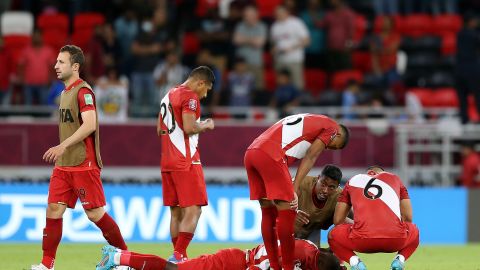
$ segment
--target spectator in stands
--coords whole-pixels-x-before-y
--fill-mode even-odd
[[[170,50],[174,49],[177,42],[176,37],[172,31],[173,26],[169,24],[167,11],[164,7],[155,9],[152,21],[154,25],[155,33],[157,40],[159,40],[162,45],[161,55],[162,59],[165,55],[164,54]]]
[[[228,79],[226,87],[229,93],[229,106],[250,106],[251,102],[252,94],[255,88],[254,83],[254,75],[250,71],[248,67],[247,62],[242,58],[237,58],[234,65],[234,70],[228,74]]]
[[[124,14],[116,19],[114,23],[115,32],[119,38],[118,40],[121,53],[122,56],[121,61],[119,64],[121,68],[121,73],[126,74],[130,74],[131,52],[131,47],[133,42],[138,34],[139,25],[137,21],[135,12],[131,8],[126,8]]]
[[[335,71],[345,69],[350,69],[352,65],[351,62],[351,51],[353,47],[353,37],[355,26],[355,14],[343,0],[330,0],[331,2],[332,9],[327,12],[325,19],[317,24],[318,26],[323,27],[327,32],[327,46],[328,50],[327,55],[327,63],[329,71]]]
[[[399,1],[397,0],[374,0],[373,2],[373,6],[375,11],[375,15],[377,16],[392,15],[397,15],[398,13]]]
[[[106,66],[116,66],[121,63],[119,61],[122,55],[122,51],[116,34],[112,24],[108,23],[103,26],[103,40],[104,62]]]
[[[401,38],[398,34],[393,31],[393,21],[391,17],[384,17],[381,32],[378,34],[373,35],[370,44],[370,50],[372,57],[372,64],[373,72],[377,80],[378,86],[385,89],[389,89],[392,85],[400,80],[400,77],[397,71],[397,55],[400,44]]]
[[[464,125],[469,122],[468,111],[468,98],[469,94],[473,94],[475,98],[476,109],[480,112],[480,80],[478,80],[478,74],[480,74],[480,54],[479,50],[480,46],[480,36],[477,30],[479,24],[479,20],[474,14],[466,14],[464,18],[465,20],[463,29],[458,33],[457,38],[456,69],[456,88],[459,100],[459,106],[461,121]]]
[[[259,19],[258,11],[255,6],[249,6],[245,8],[244,13],[243,21],[238,24],[234,33],[233,42],[236,47],[236,56],[244,59],[248,66],[248,69],[254,74],[255,82],[255,87],[258,89],[264,89],[263,67],[264,69],[263,60],[263,50],[267,37],[267,26],[262,22]]]
[[[85,80],[92,85],[96,84],[96,80],[100,77],[105,74],[105,54],[103,45],[104,41],[103,26],[99,25],[94,27],[94,32],[93,36],[88,43],[87,47],[85,51],[86,64],[84,70],[85,74],[84,75]]]
[[[325,34],[324,30],[316,26],[316,22],[324,20],[325,13],[321,6],[321,0],[309,0],[308,2],[307,9],[301,13],[301,18],[306,25],[310,34],[311,41],[309,46],[306,49],[306,67],[324,67],[324,53],[326,45]]]
[[[281,69],[277,75],[277,87],[270,105],[271,108],[276,108],[278,111],[280,119],[292,113],[292,111],[295,107],[299,105],[299,99],[301,94],[299,90],[295,85],[292,80],[290,71],[287,69]]]
[[[359,99],[358,95],[360,91],[360,85],[358,81],[354,80],[350,80],[347,84],[347,86],[344,90],[342,94],[342,107],[343,119],[347,120],[351,120],[356,118],[357,117],[352,111],[353,108],[358,106],[359,104]]]
[[[226,67],[231,44],[231,38],[228,29],[226,21],[221,19],[217,10],[219,9],[213,8],[208,10],[205,18],[201,21],[198,36],[201,43],[201,47],[207,49],[211,52],[212,56],[212,62],[221,70],[219,71],[224,71]]]
[[[276,21],[272,24],[270,33],[271,37],[272,53],[275,63],[275,68],[277,72],[283,69],[287,69],[291,77],[294,86],[298,89],[303,90],[304,86],[303,70],[304,66],[304,50],[310,43],[310,36],[307,28],[303,21],[289,13],[291,12],[283,5],[279,5],[276,9],[275,14]]]
[[[461,145],[462,165],[462,170],[459,181],[461,185],[469,188],[480,188],[480,158],[479,154],[475,150],[475,144],[472,142],[466,142]]]
[[[41,32],[37,30],[32,34],[32,42],[31,46],[27,46],[22,52],[19,61],[19,76],[20,80],[24,85],[24,101],[25,105],[41,104],[46,104],[49,90],[49,86],[53,77],[53,67],[56,60],[56,56],[53,49],[43,43]]]
[[[140,105],[141,106],[146,109],[158,106],[158,101],[154,98],[157,96],[155,82],[153,78],[153,71],[159,60],[159,56],[163,49],[160,39],[155,34],[154,24],[153,24],[151,19],[147,19],[142,22],[142,27],[141,31],[134,41],[132,45],[133,66],[131,79],[132,79],[131,89],[133,98],[132,101],[133,110],[138,110]]]
[[[11,89],[10,78],[12,75],[11,71],[12,65],[12,59],[10,53],[5,49],[3,39],[0,35],[0,105],[10,105],[10,101]]]
[[[161,101],[162,99],[169,90],[185,81],[189,74],[189,68],[185,66],[180,62],[178,53],[174,50],[170,50],[166,55],[165,60],[160,62],[155,68],[153,75],[156,84],[159,97],[157,100]]]
[[[106,122],[123,122],[127,120],[128,104],[128,79],[124,76],[119,76],[118,70],[113,66],[106,67],[106,75],[99,78],[96,86],[95,87],[95,96],[97,101],[97,105],[99,121]]]
[[[219,105],[222,86],[222,73],[213,60],[211,52],[207,49],[201,49],[197,55],[196,66],[206,66],[210,68],[214,74],[215,78],[215,81],[211,91],[207,96],[207,97],[202,100],[202,103],[207,105],[207,109],[205,110],[207,114],[211,114],[216,106]]]

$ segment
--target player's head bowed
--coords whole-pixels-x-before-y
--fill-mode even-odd
[[[335,137],[330,143],[327,147],[329,149],[335,150],[339,149],[343,149],[348,143],[349,141],[350,133],[349,129],[345,126],[341,124],[339,124],[340,129],[339,130]]]
[[[328,249],[320,248],[317,257],[317,270],[342,270],[340,263],[337,257]]]
[[[209,67],[205,66],[200,66],[192,70],[187,80],[189,88],[198,93],[200,99],[206,97],[208,91],[211,90],[215,82],[215,76],[213,72]]]

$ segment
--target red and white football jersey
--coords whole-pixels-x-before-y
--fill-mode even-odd
[[[163,172],[172,171],[188,171],[192,163],[200,164],[200,157],[198,149],[198,134],[189,136],[184,132],[182,113],[191,113],[195,114],[197,121],[200,121],[200,105],[198,97],[195,93],[184,85],[180,85],[170,90],[166,96],[161,100],[160,115],[161,113],[160,125],[162,133],[161,140],[161,169]]]
[[[299,239],[295,239],[295,252],[294,256],[296,268],[297,270],[299,266],[303,270],[317,270],[317,254],[320,252],[315,244],[307,240]],[[265,247],[263,244],[262,244],[251,250],[247,250],[247,270],[265,270],[269,269],[270,265]],[[279,255],[281,256],[280,242],[278,242],[279,248],[278,246]]]
[[[345,187],[339,197],[337,202],[343,202],[353,206],[354,220],[353,229],[350,235],[351,238],[405,238],[407,235],[405,226],[401,219],[400,206],[400,201],[404,199],[409,199],[408,191],[399,178],[394,174],[386,172],[381,173],[373,176],[365,174],[359,174],[353,177],[346,183]]]
[[[289,164],[304,157],[308,149],[315,139],[319,139],[327,146],[335,137],[339,131],[339,125],[333,120],[324,115],[304,114],[292,115],[282,119],[269,128],[258,137],[253,142],[248,149],[260,149],[271,156],[276,161],[286,158]]]

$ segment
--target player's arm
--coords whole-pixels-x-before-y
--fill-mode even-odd
[[[412,222],[413,220],[413,210],[411,204],[411,200],[409,199],[402,199],[400,202],[400,207],[401,217],[403,222]]]
[[[162,119],[161,116],[161,112],[159,112],[158,117],[157,124],[156,129],[157,127],[157,135],[160,136],[161,134],[161,123]]]
[[[66,139],[60,144],[47,150],[43,156],[43,159],[48,162],[54,162],[65,152],[66,148],[77,143],[82,141],[93,132],[96,130],[96,120],[97,122],[95,110],[89,110],[81,113],[81,117],[83,122],[79,128],[76,132]]]
[[[344,223],[346,220],[348,213],[350,212],[351,206],[344,202],[337,202],[337,203],[334,214],[333,221],[334,225],[338,225]]]
[[[294,186],[296,192],[299,190],[301,182],[307,175],[314,165],[319,155],[322,153],[326,146],[325,145],[320,139],[316,139],[312,144],[307,151],[305,156],[301,161],[300,165],[298,169],[295,177]]]
[[[183,124],[184,132],[188,135],[192,135],[196,134],[201,133],[207,130],[213,130],[214,128],[214,120],[209,118],[203,121],[197,122],[195,117],[196,117],[194,113],[188,112],[183,112],[182,115]]]

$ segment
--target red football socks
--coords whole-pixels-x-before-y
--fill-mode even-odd
[[[174,248],[175,248],[178,238],[179,237],[173,237],[171,240]]]
[[[277,211],[276,207],[269,207],[265,208],[261,208],[262,212],[261,231],[268,258],[271,266],[274,270],[281,270],[278,253],[278,245],[276,227],[276,223]]]
[[[187,253],[186,251],[189,244],[193,238],[194,234],[193,233],[185,232],[179,232],[176,242],[174,250],[175,251],[181,254],[186,258],[188,258]]]
[[[119,228],[115,221],[106,213],[102,216],[102,218],[96,222],[95,223],[98,227],[102,231],[103,235],[109,244],[123,250],[127,250],[127,247],[124,240],[122,236]]]
[[[280,241],[282,261],[282,265],[284,270],[294,270],[294,254],[295,246],[294,229],[294,225],[296,214],[295,210],[286,209],[288,210],[278,210],[278,223],[277,227],[278,233],[278,237]]]
[[[62,237],[63,218],[57,219],[46,218],[46,226],[43,231],[43,236],[42,247],[43,253],[42,264],[48,268],[53,268],[57,249]]]
[[[132,252],[122,252],[120,256],[120,265],[126,265],[131,267],[135,269],[152,270],[164,270],[167,264],[167,261],[158,256],[146,254],[140,254]]]

